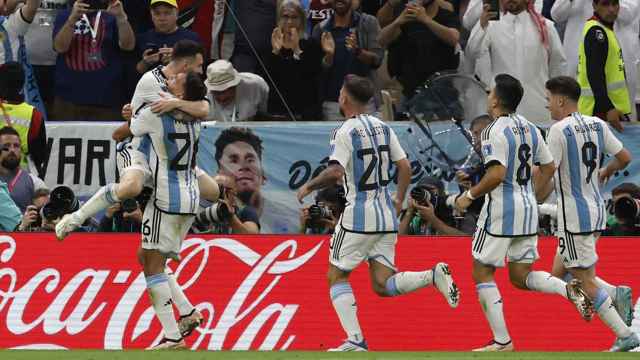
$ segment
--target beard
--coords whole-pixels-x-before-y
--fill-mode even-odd
[[[20,161],[17,157],[13,156],[6,158],[2,160],[0,164],[5,168],[13,171],[14,170],[19,166],[20,162]]]
[[[255,192],[256,191],[250,190],[246,191],[238,192],[236,196],[237,196],[237,198],[241,200],[244,204],[253,206],[251,203],[252,198]]]

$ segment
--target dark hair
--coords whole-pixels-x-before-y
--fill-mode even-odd
[[[43,196],[49,196],[50,194],[50,190],[46,188],[42,188],[35,190],[32,197],[32,200],[34,200]]]
[[[545,86],[548,91],[552,94],[565,96],[574,101],[578,102],[581,94],[581,90],[580,86],[576,80],[570,77],[566,76],[559,76],[551,79],[546,82]]]
[[[366,78],[355,75],[350,74],[345,77],[343,85],[345,89],[351,98],[362,105],[367,104],[374,94],[374,87],[370,80]]]
[[[495,86],[494,91],[499,100],[502,107],[509,112],[515,112],[523,96],[524,90],[519,80],[512,76],[507,74],[498,74],[495,78]]]
[[[219,164],[226,146],[237,141],[245,142],[253,148],[257,154],[260,160],[262,160],[262,153],[263,149],[262,144],[262,140],[256,135],[253,132],[250,128],[242,127],[231,127],[222,131],[215,143],[216,151],[215,158],[219,166]]]
[[[614,4],[615,6],[615,4],[619,4],[619,0],[608,0],[609,2]],[[604,0],[593,0],[593,2],[594,4],[598,4],[602,1]]]
[[[181,60],[194,57],[198,54],[200,54],[204,57],[204,49],[201,44],[191,40],[180,40],[174,44],[172,52],[172,60]]]
[[[191,71],[186,74],[184,86],[184,91],[183,100],[188,101],[197,101],[202,100],[206,97],[207,89],[201,77],[198,73]]]
[[[478,116],[471,121],[469,129],[470,128],[471,129],[480,123],[487,123],[487,124],[491,123],[492,120],[490,116],[486,114]]]
[[[2,99],[14,102],[23,102],[24,100],[22,93],[25,81],[25,75],[21,64],[17,62],[6,62],[0,66],[0,99]]]
[[[628,183],[623,183],[612,189],[612,196],[614,196],[622,194],[630,194],[633,198],[638,199],[640,199],[640,188],[637,184],[626,182]]]
[[[1,128],[0,129],[0,136],[9,135],[20,136],[18,132],[13,127],[9,126],[5,126]]]

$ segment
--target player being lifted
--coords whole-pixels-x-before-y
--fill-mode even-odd
[[[624,169],[631,162],[631,155],[614,135],[605,122],[598,118],[581,114],[577,109],[581,91],[579,84],[573,78],[562,76],[548,80],[546,85],[549,108],[552,118],[557,121],[550,129],[548,137],[549,148],[558,169],[555,175],[555,186],[557,198],[558,237],[559,243],[553,271],[559,275],[568,271],[571,276],[580,280],[583,288],[593,303],[593,307],[601,319],[616,335],[617,339],[610,351],[627,351],[640,345],[639,337],[629,329],[631,318],[627,324],[612,305],[612,299],[616,299],[616,288],[596,277],[595,266],[597,262],[596,244],[601,232],[606,228],[606,208],[599,184],[605,183],[616,171]],[[627,317],[631,312],[630,293],[625,296],[618,296],[620,312]],[[601,171],[601,162],[605,153],[614,157]]]
[[[366,114],[366,105],[375,93],[370,80],[349,74],[345,79],[339,98],[340,107],[347,119],[331,136],[331,154],[328,167],[316,177],[301,187],[297,195],[300,202],[313,191],[338,183],[343,179],[346,190],[347,205],[336,227],[330,243],[329,268],[330,297],[348,339],[341,345],[328,351],[364,351],[368,349],[357,318],[356,301],[349,282],[349,275],[361,262],[368,261],[373,289],[379,296],[396,296],[406,294],[434,284],[446,299],[450,306],[455,308],[459,301],[459,291],[452,279],[447,263],[439,263],[431,270],[415,272],[396,272],[394,259],[398,227],[397,215],[404,200],[411,173],[410,166],[394,132],[388,125],[376,118]],[[392,163],[398,168],[398,182],[396,198],[392,199],[388,185],[392,182],[389,174]]]
[[[523,89],[519,81],[510,75],[500,74],[495,77],[495,85],[488,97],[488,113],[495,120],[482,132],[482,151],[486,172],[481,181],[457,199],[456,205],[459,210],[465,210],[475,198],[487,195],[477,225],[472,244],[473,266],[473,276],[481,305],[494,336],[488,345],[473,351],[513,351],[513,345],[507,329],[503,314],[503,301],[493,277],[497,267],[505,267],[505,256],[508,260],[509,276],[512,284],[519,289],[538,291],[560,295],[571,300],[586,317],[589,312],[589,305],[577,281],[568,284],[546,272],[531,270],[532,263],[539,258],[537,248],[538,210],[531,176],[534,163],[540,163],[540,184],[548,182],[555,170],[552,157],[538,129],[531,123],[515,112],[523,95]]]

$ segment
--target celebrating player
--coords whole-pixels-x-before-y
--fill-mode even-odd
[[[523,89],[519,81],[510,75],[501,74],[496,76],[495,85],[488,97],[488,112],[494,120],[482,133],[482,151],[486,172],[480,182],[457,199],[456,206],[461,211],[467,208],[476,198],[488,194],[479,218],[472,245],[473,265],[473,276],[481,305],[493,333],[494,338],[485,346],[473,351],[513,351],[514,347],[503,316],[503,301],[494,279],[495,267],[503,267],[507,256],[511,283],[519,289],[540,291],[560,295],[573,301],[584,317],[589,313],[589,304],[577,281],[568,284],[546,272],[531,270],[531,265],[539,258],[537,248],[538,210],[531,176],[533,163],[540,163],[540,176],[537,185],[541,186],[551,178],[555,170],[552,157],[538,129],[531,123],[515,112],[523,95]]]
[[[345,80],[339,96],[340,107],[347,119],[332,135],[330,163],[323,172],[300,188],[297,195],[300,202],[313,191],[335,184],[343,178],[346,189],[347,206],[339,220],[330,243],[329,270],[330,296],[343,328],[349,338],[341,345],[328,351],[367,351],[368,347],[359,325],[355,298],[348,280],[351,272],[363,261],[368,261],[374,291],[381,296],[395,296],[409,293],[433,284],[443,295],[451,307],[457,307],[459,300],[459,291],[452,279],[447,263],[439,263],[431,270],[416,272],[396,272],[394,259],[398,227],[397,215],[404,200],[411,173],[410,166],[394,132],[390,127],[378,119],[365,113],[366,105],[375,93],[370,80],[349,74]],[[392,162],[398,167],[398,182],[396,199],[392,199],[388,185],[392,182],[389,172]]]
[[[616,335],[617,339],[610,351],[627,351],[640,345],[639,337],[629,329],[631,318],[627,324],[612,305],[612,299],[616,299],[616,288],[596,277],[595,265],[598,259],[596,244],[601,232],[606,228],[606,208],[603,197],[600,192],[600,184],[604,182],[617,171],[625,168],[631,162],[631,155],[614,135],[605,122],[596,117],[583,115],[577,111],[581,90],[579,85],[573,78],[561,76],[548,80],[546,85],[549,108],[553,119],[557,121],[550,129],[548,139],[550,151],[558,168],[555,178],[555,185],[558,205],[558,237],[559,241],[556,259],[561,261],[565,271],[582,282],[582,287],[593,302],[593,306],[600,318]],[[631,296],[629,292],[626,296],[618,296],[618,310],[628,318],[631,311]],[[603,153],[612,155],[613,159],[600,171]]]

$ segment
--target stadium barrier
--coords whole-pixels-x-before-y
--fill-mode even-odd
[[[101,349],[143,348],[159,340],[162,333],[145,291],[145,281],[135,256],[140,237],[135,234],[74,234],[59,244],[51,233],[0,234],[0,348]],[[183,246],[181,264],[170,263],[189,298],[205,315],[206,323],[186,340],[191,349],[227,350],[322,350],[340,343],[344,336],[329,299],[326,277],[328,238],[319,236],[273,235],[219,237],[207,235],[188,238]],[[491,336],[477,299],[471,276],[470,238],[461,237],[401,237],[398,242],[397,265],[406,271],[431,268],[438,261],[448,262],[461,289],[461,305],[452,310],[434,287],[396,298],[378,298],[370,289],[367,267],[363,265],[351,276],[362,327],[371,348],[375,350],[465,350],[484,344]],[[500,271],[497,280],[504,299],[506,319],[517,350],[598,351],[608,348],[614,338],[600,321],[584,322],[569,302],[556,296],[514,290],[509,284],[504,271]],[[640,251],[639,238],[603,238],[599,244],[599,274],[614,284],[624,283],[639,291],[638,262]],[[549,270],[555,250],[556,239],[542,238],[539,245],[542,258],[536,265],[537,269]]]

